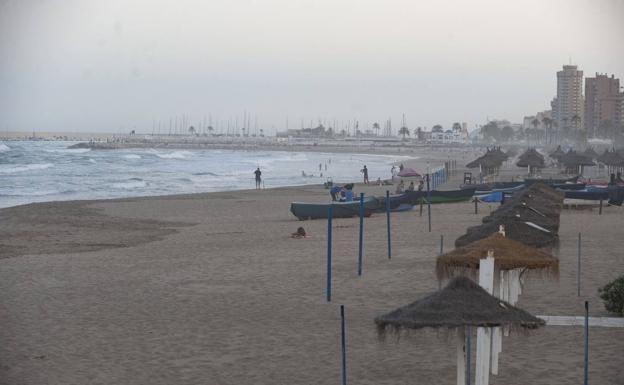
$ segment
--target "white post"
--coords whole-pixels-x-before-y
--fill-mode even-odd
[[[490,370],[492,375],[498,375],[498,366],[499,354],[502,349],[502,336],[500,327],[492,327],[491,330],[491,355]],[[501,272],[495,265],[494,269],[493,280],[493,295],[500,298],[501,284]]]
[[[479,327],[477,330],[477,341],[476,374],[475,385],[489,385],[489,371],[491,347],[491,328]],[[494,260],[493,251],[489,249],[487,258],[480,260],[479,271],[479,285],[483,287],[489,294],[493,294],[494,290]]]
[[[465,385],[466,363],[466,359],[465,340],[466,336],[464,328],[458,328],[457,343],[457,385]]]

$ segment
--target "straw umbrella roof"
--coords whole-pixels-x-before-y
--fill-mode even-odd
[[[545,164],[543,155],[533,148],[529,149],[519,156],[519,161],[515,164],[519,167],[527,167],[527,166],[539,168],[544,168]]]
[[[590,159],[595,159],[600,155],[591,147],[587,147],[583,153],[584,156]]]
[[[378,333],[383,336],[387,330],[396,332],[413,329],[419,329],[427,327],[436,328],[458,328],[466,326],[485,327],[506,326],[516,329],[520,328],[535,329],[544,325],[544,321],[487,293],[484,289],[467,277],[456,277],[445,288],[412,303],[375,318]]]
[[[579,154],[572,150],[569,150],[565,155],[561,157],[560,161],[567,167],[586,166],[595,166],[595,163],[589,158],[583,155]]]
[[[436,272],[438,279],[448,278],[465,270],[475,270],[479,268],[480,260],[486,257],[489,250],[493,250],[496,266],[502,270],[509,270],[520,268],[543,271],[554,276],[558,275],[559,260],[550,254],[508,238],[498,232],[483,239],[474,242],[437,257],[436,266]]]
[[[565,154],[560,145],[558,145],[556,149],[549,154],[550,157],[556,160],[560,160],[558,159]]]
[[[480,166],[484,168],[497,168],[501,166],[504,161],[508,159],[508,156],[502,151],[498,148],[494,148],[492,149],[488,148],[485,154],[479,157],[466,165],[467,168],[476,168]]]

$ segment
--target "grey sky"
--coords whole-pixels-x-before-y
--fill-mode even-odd
[[[570,59],[589,75],[602,71],[624,78],[624,0],[533,0],[521,1],[475,0],[468,1],[262,0],[156,1],[80,0],[0,1],[0,129],[51,131],[125,131],[135,126],[140,131],[151,131],[154,118],[168,127],[170,117],[186,114],[194,124],[210,114],[214,120],[242,119],[244,109],[257,117],[264,130],[283,129],[288,116],[291,128],[320,119],[343,121],[358,119],[361,126],[392,117],[395,130],[404,112],[411,127],[466,121],[472,127],[489,117],[518,121],[525,115],[547,109],[555,91],[555,72]]]

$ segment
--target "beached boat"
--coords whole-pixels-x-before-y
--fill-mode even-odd
[[[331,205],[332,209],[332,218],[348,218],[356,216],[359,216],[360,205],[360,201],[354,201],[350,202],[311,203],[299,202],[292,202],[290,211],[300,220],[315,219],[328,218],[328,210]],[[379,207],[379,202],[376,197],[364,197],[364,215],[368,217]]]
[[[466,184],[461,186],[461,189],[468,189],[475,188],[477,192],[488,192],[496,190],[500,190],[501,191],[511,189],[520,188],[524,187],[524,182],[520,181],[516,181],[512,182],[495,182],[476,184]]]
[[[609,192],[605,188],[604,191],[599,191],[577,190],[565,190],[565,198],[568,199],[591,200],[597,200],[595,201],[604,200],[608,200],[609,196]]]
[[[425,191],[409,191],[405,193],[408,197],[411,204],[419,204],[421,200],[428,201],[433,204],[436,203],[446,203],[466,201],[473,197],[476,190],[476,188],[467,188],[463,189],[445,191],[437,190],[433,190],[428,193]]]

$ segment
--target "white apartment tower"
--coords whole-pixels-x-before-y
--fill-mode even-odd
[[[553,118],[557,125],[561,129],[581,129],[583,126],[584,104],[583,93],[583,71],[578,70],[577,65],[564,65],[562,70],[557,72],[557,95],[551,104],[553,109]]]

